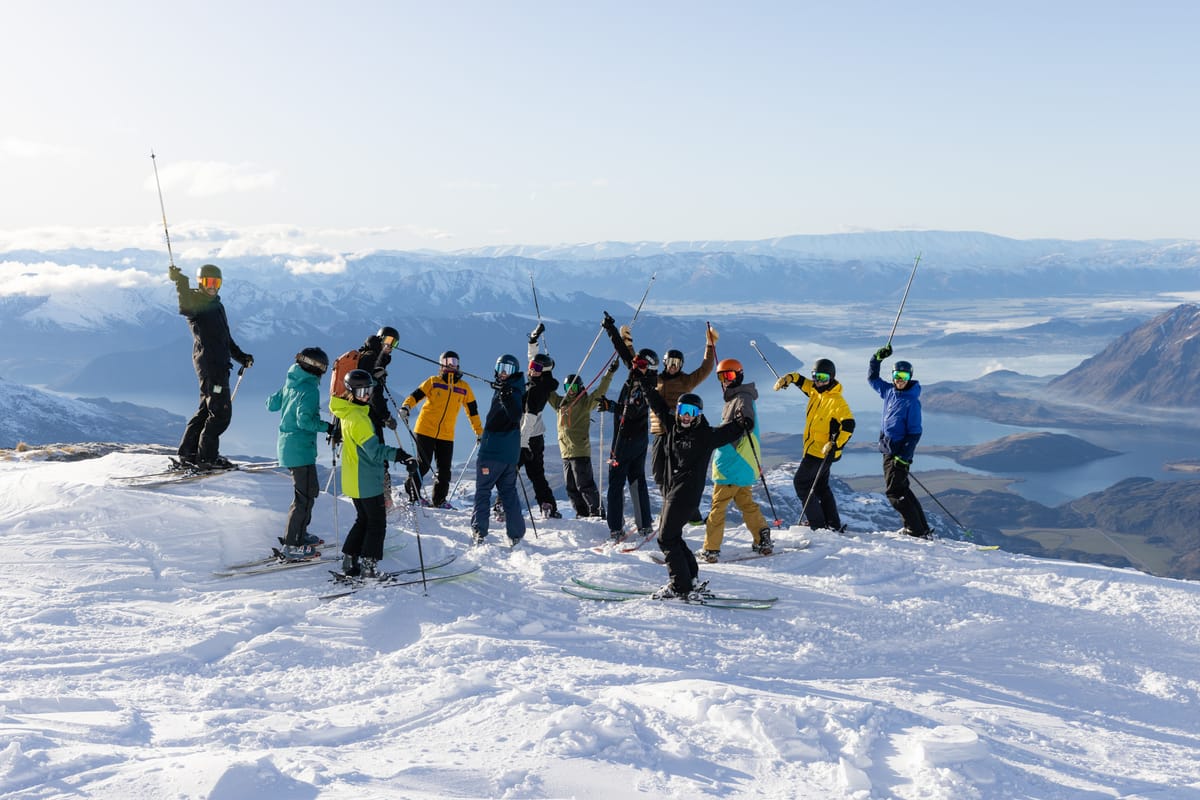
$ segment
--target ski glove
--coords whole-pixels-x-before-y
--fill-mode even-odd
[[[604,329],[614,328],[616,324],[614,318],[606,311],[603,312],[604,316],[602,326]]]
[[[611,374],[615,373],[619,368],[621,363],[618,358],[614,357],[608,369],[608,373]]]
[[[834,441],[829,441],[823,446],[822,451],[822,456],[829,457],[831,453],[835,450],[836,445]]]
[[[539,322],[536,328],[529,334],[529,344],[536,344],[539,338],[545,330],[545,325],[541,322]]]
[[[244,368],[249,368],[253,366],[254,360],[253,356],[249,354],[245,354],[243,359],[241,363]]]
[[[890,344],[888,344],[876,351],[875,356],[875,360],[881,362],[887,359],[892,354],[893,350]]]
[[[799,382],[800,378],[799,374],[795,372],[785,374],[778,379],[774,385],[774,390],[777,391],[784,389],[788,386]]]
[[[602,412],[608,412],[612,409],[613,405],[612,401],[605,397],[602,397],[597,400],[597,409]]]
[[[715,328],[714,329],[711,325],[707,327],[706,334],[706,341],[709,346],[714,346],[719,339],[719,335]]]
[[[755,424],[755,419],[752,417],[744,415],[739,415],[736,419],[743,429],[747,432],[752,432]]]
[[[397,430],[397,420],[393,417],[389,415],[384,421],[384,425],[391,430]]]
[[[401,420],[402,420],[407,424],[409,419],[410,413],[410,409],[406,406],[401,405],[398,409],[398,414]]]

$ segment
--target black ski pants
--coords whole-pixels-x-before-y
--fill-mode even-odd
[[[378,560],[382,558],[386,531],[386,512],[384,496],[382,494],[368,498],[352,498],[357,513],[355,521],[349,531],[342,548],[343,554],[370,558]]]
[[[452,472],[453,440],[443,440],[423,434],[415,434],[419,474],[422,479],[430,470],[432,465],[436,464],[436,469],[431,500],[432,507],[440,507],[447,499]],[[411,502],[420,498],[420,485],[410,477],[406,481],[406,491]]]
[[[691,511],[698,502],[694,497],[668,496],[664,503],[661,513],[657,542],[664,555],[672,589],[679,594],[685,594],[692,589],[699,574],[698,564],[694,555],[683,536],[684,525],[690,521]]]
[[[599,495],[593,472],[591,456],[563,458],[563,469],[566,492],[578,517],[601,516],[601,507]]]
[[[527,448],[522,448],[520,461],[518,466],[523,470],[533,486],[535,499],[539,506],[546,504],[557,510],[556,501],[545,474],[545,465],[544,458],[545,440],[543,435],[531,436]]]
[[[294,497],[290,507],[287,522],[286,545],[302,546],[312,517],[312,510],[320,490],[316,466],[311,465],[289,468],[293,479],[294,489]]]
[[[607,520],[610,532],[624,531],[624,494],[626,483],[630,488],[630,493],[636,525],[639,529],[649,527],[651,519],[649,497],[645,477],[645,463],[648,445],[648,437],[643,435],[632,439],[618,438],[609,471],[609,482],[606,499]]]
[[[793,484],[797,495],[801,502],[809,501],[802,509],[802,515],[812,529],[830,528],[838,531],[842,526],[835,498],[829,484],[829,474],[832,462],[818,456],[806,454],[800,463],[794,476]]]
[[[232,402],[230,398],[229,373],[225,372],[223,376],[203,377],[199,380],[200,398],[198,410],[188,422],[177,452],[182,459],[211,463],[219,454],[219,438],[230,425],[232,414]]]
[[[891,454],[883,454],[883,470],[885,482],[885,493],[892,506],[901,516],[907,529],[917,535],[926,535],[929,531],[929,525],[920,503],[912,491],[909,480],[909,466],[896,461]]]

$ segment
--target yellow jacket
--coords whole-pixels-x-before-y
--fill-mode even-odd
[[[823,392],[818,392],[814,383],[808,378],[797,375],[796,384],[808,397],[804,435],[804,453],[822,458],[824,445],[831,441],[836,442],[832,456],[833,460],[840,458],[842,449],[851,437],[855,427],[853,415],[842,393],[842,384],[836,380]]]
[[[458,411],[465,405],[471,425],[477,437],[482,435],[483,427],[478,411],[476,399],[470,386],[460,376],[439,374],[427,379],[404,400],[402,405],[411,410],[421,399],[425,400],[414,427],[414,433],[453,442]]]

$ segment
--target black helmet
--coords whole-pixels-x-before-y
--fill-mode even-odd
[[[555,363],[549,355],[544,353],[537,353],[530,362],[530,372],[540,372],[553,370]]]
[[[443,372],[451,372],[458,373],[460,360],[456,351],[448,350],[439,355],[439,364]]]
[[[519,363],[514,355],[509,354],[505,354],[497,359],[495,370],[497,377],[503,374],[505,376],[514,374],[520,371]]]
[[[379,330],[376,335],[382,339],[389,336],[398,342],[399,338],[398,330],[391,326],[382,326]]]
[[[582,378],[577,374],[572,373],[567,376],[564,382],[564,388],[569,394],[573,385],[577,391],[582,390],[584,385]]]
[[[370,391],[375,385],[375,381],[370,372],[360,369],[354,369],[347,373],[343,380],[344,388],[357,400],[365,402],[370,397]]]
[[[692,393],[684,393],[679,397],[676,407],[676,423],[685,427],[689,427],[695,424],[703,410],[703,400],[699,395]],[[686,414],[682,413],[685,407],[690,407],[686,410],[691,411],[693,406],[697,413],[693,413]]]
[[[212,264],[204,264],[199,269],[197,275],[198,278],[213,278],[222,279],[222,274],[220,268]]]
[[[647,348],[643,348],[637,352],[635,359],[641,359],[645,360],[650,368],[657,367],[659,362],[658,355],[654,350]]]
[[[913,368],[911,363],[905,360],[895,361],[893,368],[893,372],[907,372],[910,376],[910,380],[913,373]]]
[[[307,372],[318,376],[322,376],[327,371],[329,362],[327,354],[321,348],[313,347],[305,348],[296,355],[296,361],[299,366]]]
[[[672,359],[676,359],[679,361],[679,365],[682,366],[684,359],[684,355],[681,350],[672,348],[667,351],[664,358],[664,364]]]
[[[832,360],[825,358],[820,358],[815,362],[812,373],[825,373],[829,375],[831,380],[836,376],[836,366]]]

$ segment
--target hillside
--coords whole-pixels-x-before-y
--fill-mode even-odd
[[[1028,472],[1051,471],[1085,464],[1091,461],[1118,455],[1116,451],[1100,447],[1070,435],[1041,432],[1031,432],[1012,435],[981,444],[967,447],[925,447],[926,454],[946,454],[962,465],[993,472]]]
[[[121,442],[177,443],[182,434],[186,419],[162,410],[123,402],[113,402],[103,398],[68,398],[0,379],[0,448],[13,448],[19,444],[42,445],[57,442],[84,442],[102,440]]]
[[[230,474],[158,491],[117,489],[112,477],[158,470],[163,457],[116,452],[88,461],[50,464],[30,454],[0,464],[0,539],[8,556],[0,565],[0,669],[7,742],[0,752],[0,794],[14,798],[399,798],[784,798],[946,800],[1192,797],[1200,788],[1200,718],[1184,711],[1200,703],[1200,585],[1107,568],[979,551],[970,543],[913,541],[880,531],[895,519],[881,495],[837,492],[854,536],[819,531],[801,551],[797,531],[779,531],[779,556],[703,567],[702,576],[722,591],[780,598],[772,611],[732,611],[645,600],[600,604],[568,597],[558,588],[573,576],[640,586],[661,585],[665,571],[645,554],[595,553],[604,526],[585,520],[542,521],[521,548],[464,549],[469,522],[466,510],[399,513],[390,523],[388,564],[411,565],[451,553],[482,568],[471,577],[421,588],[382,588],[327,603],[316,599],[329,585],[319,566],[238,579],[213,577],[212,570],[259,555],[281,530],[292,484],[277,473]],[[332,540],[351,518],[350,504],[321,495],[313,528]],[[790,489],[789,469],[769,474],[776,495]],[[745,551],[747,535],[730,530],[727,551]]]

